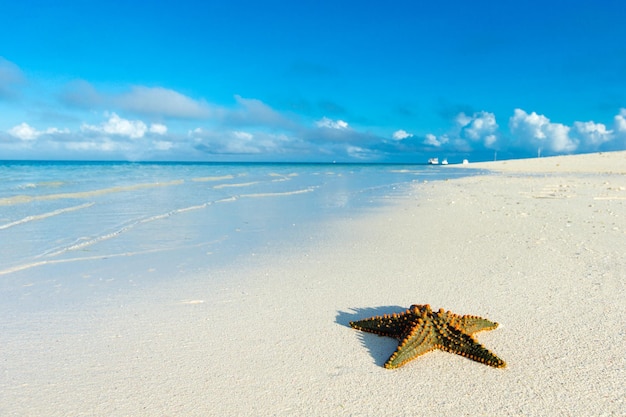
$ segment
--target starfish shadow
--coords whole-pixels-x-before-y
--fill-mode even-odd
[[[376,365],[383,366],[390,356],[398,347],[398,340],[388,337],[384,337],[369,333],[355,331],[356,336],[359,338],[363,346],[367,348],[374,360]],[[375,316],[381,316],[385,314],[400,313],[406,311],[406,307],[396,306],[383,306],[372,308],[352,308],[350,312],[339,311],[336,317],[336,323],[350,328],[349,322],[363,319]]]

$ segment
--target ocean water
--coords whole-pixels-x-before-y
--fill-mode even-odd
[[[333,217],[354,216],[406,193],[413,183],[469,175],[472,171],[420,165],[261,164],[77,162],[0,162],[0,299],[24,302],[57,295],[61,299],[69,294],[78,281],[91,288],[107,287],[121,289],[118,282],[149,282],[151,276],[166,279],[194,269],[221,267],[273,239],[298,239],[298,228]]]

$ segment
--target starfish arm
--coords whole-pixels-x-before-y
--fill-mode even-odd
[[[402,339],[397,349],[383,366],[388,369],[392,369],[400,367],[409,361],[430,351],[436,348],[437,344],[437,338],[431,321],[426,321],[419,319],[412,328],[412,331]]]
[[[349,323],[352,328],[363,331],[376,334],[382,336],[387,336],[399,339],[403,333],[405,333],[409,321],[405,314],[394,314],[396,313],[390,315],[378,316],[358,321],[352,321]]]
[[[472,335],[480,331],[492,330],[498,327],[498,323],[488,320],[478,316],[468,315],[463,315],[463,316],[447,311],[445,312],[438,312],[437,315],[451,326],[457,327],[464,333]]]
[[[472,335],[480,331],[492,330],[498,327],[498,323],[476,316],[465,315],[459,318],[458,322],[454,323],[465,333]]]
[[[466,357],[475,361],[498,368],[505,367],[506,363],[479,343],[471,336],[452,326],[448,326],[440,331],[439,343],[437,348]]]

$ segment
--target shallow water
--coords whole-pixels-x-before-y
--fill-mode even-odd
[[[43,294],[66,292],[73,280],[98,281],[115,281],[109,268],[113,263],[117,275],[134,276],[160,268],[162,273],[175,274],[186,269],[224,265],[270,239],[297,238],[296,227],[340,216],[352,216],[406,193],[411,183],[469,175],[469,171],[417,165],[217,164],[74,162],[6,162],[0,165],[0,295],[17,300],[32,297],[36,288]]]

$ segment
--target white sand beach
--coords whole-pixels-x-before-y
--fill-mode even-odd
[[[1,344],[0,416],[312,416],[620,416],[626,412],[626,152],[605,153],[468,165],[492,172],[455,180],[420,183],[411,193],[364,215],[311,228],[298,242],[271,242],[232,267],[216,270],[179,270],[177,280],[164,281],[151,291],[114,295],[78,311],[71,307],[4,318]],[[394,371],[381,367],[397,346],[398,341],[350,329],[348,321],[406,309],[412,304],[428,304],[460,314],[480,315],[500,324],[497,329],[476,334],[477,340],[508,363],[500,370],[442,351],[431,352]],[[80,269],[98,268],[96,261],[81,263]],[[134,265],[122,273],[133,274],[132,268],[150,269],[150,265]],[[63,264],[50,269],[62,275]]]

